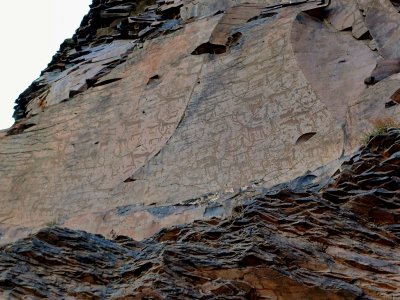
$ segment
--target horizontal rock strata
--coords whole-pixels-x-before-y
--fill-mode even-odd
[[[329,1],[221,0],[117,1],[95,0],[72,39],[67,39],[39,78],[16,100],[15,125],[0,134],[0,245],[38,230],[49,223],[107,236],[125,235],[138,240],[151,236],[161,228],[219,216],[226,217],[237,203],[235,195],[249,188],[262,186],[267,188],[298,177],[309,178],[333,174],[344,159],[358,148],[364,132],[383,120],[400,121],[400,102],[397,98],[400,82],[395,33],[389,25],[397,23],[397,1],[372,0],[368,1]]]
[[[312,185],[306,185],[297,190],[281,189],[256,189],[238,194],[242,204],[234,208],[232,215],[221,219],[214,219],[163,229],[151,238],[139,242],[124,236],[117,236],[112,240],[85,232],[59,228],[47,228],[30,237],[0,248],[0,295],[13,299],[25,297],[32,299],[52,298],[65,299],[396,299],[400,297],[400,193],[400,129],[389,129],[386,133],[378,135],[369,140],[368,144],[342,165],[341,170],[326,187],[320,189]]]

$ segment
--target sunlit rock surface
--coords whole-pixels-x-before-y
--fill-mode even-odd
[[[11,299],[112,299],[398,299],[400,295],[400,183],[400,129],[390,129],[386,133],[376,136],[363,148],[342,165],[339,171],[323,189],[311,183],[292,189],[282,187],[273,189],[253,188],[234,195],[242,204],[234,207],[232,214],[227,217],[167,228],[152,237],[139,242],[124,236],[116,236],[111,240],[98,235],[54,227],[44,229],[30,237],[0,248],[0,297]]]
[[[399,1],[379,0],[286,1],[272,0],[161,0],[94,0],[88,13],[72,38],[65,41],[41,75],[16,101],[14,125],[0,134],[0,299],[400,299],[400,204],[399,200],[400,174],[400,105]]]

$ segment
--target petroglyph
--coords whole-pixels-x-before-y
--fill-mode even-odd
[[[107,41],[97,37],[106,44],[94,46],[94,53],[83,50],[77,54],[74,67],[57,70],[57,77],[46,78],[52,83],[47,94],[38,81],[31,90],[34,100],[28,104],[28,119],[20,119],[21,130],[10,136],[0,132],[0,219],[7,230],[25,232],[29,228],[40,227],[54,218],[71,227],[94,231],[101,228],[99,216],[112,209],[133,205],[146,210],[146,206],[177,205],[189,199],[197,199],[205,194],[216,194],[256,182],[268,187],[294,178],[331,162],[332,172],[341,158],[360,145],[360,132],[370,127],[371,108],[376,108],[376,113],[398,118],[400,106],[384,107],[398,87],[398,78],[394,74],[366,90],[363,80],[370,75],[376,64],[376,54],[362,41],[357,40],[348,32],[336,31],[315,16],[325,13],[322,1],[295,2],[259,1],[244,5],[244,1],[207,1],[203,3],[188,2],[174,4],[173,13],[180,11],[181,17],[159,24],[149,17],[129,17],[132,22],[152,23],[154,28],[168,27],[165,32],[156,30],[144,39]],[[212,51],[192,55],[199,46],[220,40],[227,51],[216,54]],[[140,212],[144,225],[152,222],[148,214]],[[192,218],[204,218],[203,212],[192,213]],[[190,221],[190,214],[184,218],[177,218],[176,222]]]

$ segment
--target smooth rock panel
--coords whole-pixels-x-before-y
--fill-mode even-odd
[[[37,124],[20,134],[12,135],[1,140],[0,185],[1,200],[3,208],[0,213],[0,221],[10,224],[26,226],[42,226],[47,222],[58,221],[79,212],[100,210],[118,206],[119,200],[113,201],[108,200],[110,189],[127,179],[135,170],[139,168],[151,157],[157,154],[169,139],[181,120],[202,68],[203,57],[190,55],[195,44],[208,39],[219,17],[209,20],[205,20],[190,24],[180,31],[168,37],[150,42],[143,48],[133,52],[128,62],[108,75],[110,79],[117,77],[121,80],[90,89],[67,102],[51,106],[43,112],[31,118],[30,122]],[[161,81],[156,85],[148,85],[149,79],[158,74]],[[207,21],[208,28],[203,27]]]
[[[369,7],[366,16],[366,24],[377,45],[380,54],[386,59],[400,59],[400,43],[399,39],[400,31],[400,16],[397,10],[389,0],[374,0]]]
[[[376,56],[363,42],[355,40],[349,32],[343,32],[339,34],[337,30],[330,28],[317,19],[310,16],[305,13],[301,13],[297,17],[292,30],[293,47],[299,66],[311,84],[313,89],[318,95],[321,100],[333,114],[338,123],[344,125],[346,118],[348,106],[368,88],[364,83],[364,79],[370,75],[376,64],[377,59]]]
[[[375,66],[375,54],[367,47],[368,41],[358,41],[348,32],[334,30],[322,20],[312,18],[325,12],[320,2],[286,2],[255,1],[249,4],[226,2],[226,11],[214,11],[214,0],[209,10],[194,14],[192,18],[173,21],[174,26],[156,32],[143,43],[123,41],[105,42],[99,49],[79,56],[78,69],[72,68],[65,73],[56,71],[44,76],[51,82],[48,103],[31,102],[32,114],[21,120],[9,131],[0,133],[0,225],[1,243],[48,224],[61,224],[76,229],[83,229],[108,236],[125,234],[137,239],[145,238],[165,226],[230,214],[229,196],[256,183],[266,188],[305,175],[304,182],[320,173],[331,175],[344,157],[360,146],[360,135],[371,126],[375,117],[389,115],[396,120],[399,116],[398,107],[391,98],[398,89],[397,82],[390,83],[390,94],[378,101],[380,84],[369,88],[363,82]],[[223,44],[233,36],[234,42],[226,44],[223,52],[199,47],[215,39]],[[91,82],[91,72],[111,63],[113,67],[99,77]],[[154,6],[143,18],[150,18],[155,29],[159,24],[153,20],[157,17]],[[173,3],[174,13],[197,2]],[[67,90],[74,92],[67,102],[62,101]],[[240,11],[253,5],[256,10]]]
[[[204,193],[217,191],[245,185],[252,180],[265,180],[270,186],[302,174],[305,170],[312,169],[340,157],[343,149],[343,132],[328,109],[318,98],[300,69],[292,49],[291,34],[293,20],[297,12],[293,11],[291,15],[269,20],[265,19],[237,28],[243,35],[238,45],[232,48],[229,53],[216,55],[204,54],[204,66],[182,122],[161,152],[131,176],[132,181],[120,184],[113,192],[113,198],[134,199],[131,195],[144,200],[146,204],[155,203],[173,203],[198,196]],[[308,132],[317,132],[315,136],[306,143],[296,146],[298,138]]]

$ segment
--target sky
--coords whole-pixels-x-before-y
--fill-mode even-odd
[[[0,20],[0,122],[0,130],[10,127],[14,121],[12,117],[14,102],[18,97],[34,80],[40,76],[40,72],[45,68],[58,49],[60,44],[67,38],[71,37],[79,25],[83,17],[89,10],[92,0],[11,0],[2,4],[2,14]]]

